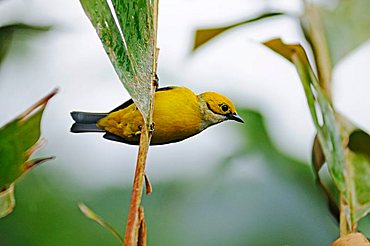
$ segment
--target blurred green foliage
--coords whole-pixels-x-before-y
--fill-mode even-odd
[[[273,143],[265,127],[262,116],[257,112],[247,109],[238,111],[249,123],[238,128],[242,142],[239,149],[216,165],[213,170],[202,178],[189,180],[175,180],[152,184],[156,191],[150,196],[145,196],[143,200],[148,228],[148,245],[154,245],[289,245],[327,245],[336,238],[338,231],[336,223],[329,213],[320,190],[315,186],[313,174],[309,165],[284,154]],[[126,212],[129,205],[130,188],[110,187],[94,190],[72,185],[67,176],[59,173],[51,173],[42,167],[26,177],[19,184],[16,192],[18,206],[14,213],[0,221],[0,245],[118,245],[116,239],[96,224],[87,219],[80,213],[77,203],[82,200],[117,228],[122,228],[127,216]]]
[[[330,52],[331,63],[333,67],[352,51],[370,39],[370,31],[366,31],[370,29],[370,15],[368,14],[370,10],[370,2],[367,0],[341,0],[335,9],[335,11],[323,7],[317,6],[319,13],[323,18],[321,20],[323,23],[323,31],[327,40],[328,48]]]
[[[12,24],[8,25],[0,26],[0,65],[4,58],[5,58],[8,51],[11,45],[15,33],[21,31],[30,31],[31,33],[38,32],[44,32],[49,30],[52,28],[49,26],[36,26],[20,23],[15,23],[17,24]]]
[[[370,38],[368,30],[370,19],[368,13],[370,9],[370,2],[365,0],[344,0],[335,2],[335,7],[329,8],[318,2],[302,1],[304,8],[304,14],[297,19],[300,23],[301,29],[310,47],[314,60],[314,64],[309,62],[305,49],[299,44],[286,45],[280,38],[271,39],[263,44],[293,63],[300,77],[314,124],[318,132],[313,145],[313,165],[317,179],[325,192],[336,217],[338,217],[336,210],[340,210],[339,223],[341,236],[351,232],[356,232],[358,222],[367,216],[370,210],[370,200],[369,196],[370,184],[368,177],[370,170],[369,148],[367,146],[370,141],[370,135],[357,127],[350,121],[336,111],[332,99],[332,74],[334,65],[341,59]],[[196,31],[193,50],[225,31],[237,26],[251,23],[275,16],[267,12],[260,18],[255,18],[225,27],[217,28],[201,29]],[[324,182],[319,173],[326,161],[332,180],[336,184],[336,189],[331,189],[332,185]],[[347,146],[352,144],[351,136],[358,131],[362,132],[362,136],[359,142],[361,152],[354,152]]]
[[[40,125],[41,120],[44,109],[49,99],[55,95],[56,90],[42,99],[23,113],[13,120],[0,127],[0,215],[0,219],[13,211],[15,205],[14,192],[14,184],[17,178],[24,174],[37,164],[44,162],[51,158],[42,158],[31,160],[28,159],[37,149],[41,147],[40,134],[41,134]],[[0,66],[3,61],[13,41],[14,32],[21,31],[40,32],[48,31],[51,28],[47,26],[34,26],[20,23],[0,26]]]
[[[28,160],[28,159],[41,144],[36,142],[39,141],[41,132],[40,125],[43,112],[48,101],[57,92],[55,92],[44,99],[37,105],[32,106],[31,111],[28,112],[19,116],[15,119],[4,126],[0,128],[0,161],[1,165],[0,182],[0,190],[7,189],[15,180],[26,172],[32,167],[44,159]]]
[[[306,96],[313,121],[317,129],[317,134],[322,151],[325,157],[321,164],[314,164],[317,173],[326,160],[330,174],[338,189],[342,198],[345,202],[341,205],[341,209],[345,214],[349,224],[353,225],[367,215],[370,209],[370,183],[368,180],[368,174],[370,171],[370,160],[366,151],[358,153],[353,152],[348,149],[347,145],[353,145],[350,136],[355,131],[361,133],[361,140],[356,142],[361,146],[365,146],[370,140],[370,136],[365,132],[357,128],[348,120],[335,112],[331,102],[325,95],[318,82],[306,55],[305,51],[301,45],[287,45],[280,39],[274,39],[263,43],[268,47],[282,56],[294,64],[300,77]],[[314,150],[313,155],[318,155]],[[348,142],[345,146],[342,142]],[[334,195],[338,196],[337,191]]]

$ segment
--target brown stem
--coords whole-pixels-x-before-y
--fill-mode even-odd
[[[346,235],[349,234],[350,230],[348,224],[345,210],[346,206],[347,206],[342,194],[341,193],[339,198],[340,208],[340,220],[339,224],[340,234],[341,237]]]
[[[147,237],[146,226],[144,214],[144,209],[145,208],[141,207],[139,209],[139,220],[138,237],[138,241],[137,245],[140,246],[146,246],[147,244]]]
[[[143,184],[145,172],[145,167],[147,155],[153,131],[153,126],[152,119],[154,108],[154,102],[156,87],[158,86],[156,77],[157,65],[159,50],[157,47],[157,37],[158,15],[158,0],[154,0],[152,8],[153,14],[153,34],[152,47],[154,47],[153,57],[151,85],[151,107],[148,122],[145,122],[145,127],[141,128],[140,143],[135,174],[129,211],[125,235],[123,245],[126,246],[135,246],[139,244],[146,246],[146,229],[143,211],[140,206],[143,190]],[[140,244],[143,242],[143,235],[145,235],[144,244]],[[138,236],[140,236],[140,241]]]
[[[139,152],[138,155],[137,163],[134,180],[129,211],[124,241],[123,246],[130,246],[137,245],[137,232],[136,228],[138,228],[139,218],[139,209],[141,201],[143,190],[144,173],[147,154],[149,147],[150,140],[151,136],[148,131],[146,127],[142,127],[141,131]]]

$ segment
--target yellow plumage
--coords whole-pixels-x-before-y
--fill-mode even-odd
[[[153,121],[155,126],[151,142],[151,144],[164,144],[181,141],[198,133],[210,126],[228,119],[231,119],[242,122],[241,118],[237,116],[235,108],[233,104],[229,99],[222,95],[214,92],[206,92],[199,95],[194,94],[191,90],[184,87],[168,87],[158,90],[155,94],[155,104],[153,115]],[[96,127],[108,133],[104,136],[109,139],[131,144],[138,144],[140,136],[140,131],[143,121],[139,111],[134,103],[126,103],[114,111],[106,115],[77,112],[73,112],[72,115],[76,122],[72,128],[72,132],[88,132],[92,128],[86,127],[96,122]]]

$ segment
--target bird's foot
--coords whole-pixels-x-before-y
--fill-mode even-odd
[[[159,78],[156,72],[155,74],[154,77],[155,75],[153,82],[153,86],[156,92],[157,88],[158,90],[159,84]]]
[[[155,128],[155,124],[153,121],[150,125],[149,131],[151,132],[149,133],[153,133]]]

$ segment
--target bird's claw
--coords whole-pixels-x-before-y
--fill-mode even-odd
[[[158,73],[155,73],[153,81],[153,86],[156,92],[157,88],[158,90],[159,84],[159,78],[157,74]]]
[[[150,125],[149,131],[151,132],[149,133],[153,133],[154,132],[155,124],[153,121]]]

